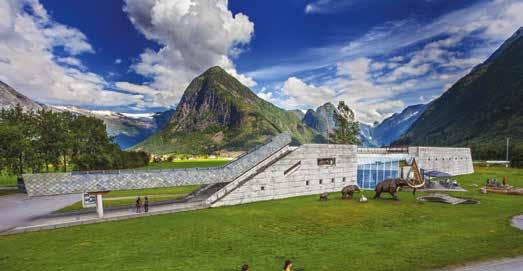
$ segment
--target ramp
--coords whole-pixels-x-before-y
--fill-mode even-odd
[[[253,149],[222,167],[205,168],[148,170],[122,170],[87,172],[50,173],[32,174],[23,174],[28,196],[45,196],[50,195],[73,194],[87,192],[96,192],[169,187],[185,185],[204,184],[213,184],[231,182],[251,171],[268,158],[288,147],[291,141],[291,136],[287,133],[283,133],[272,138],[267,142]]]

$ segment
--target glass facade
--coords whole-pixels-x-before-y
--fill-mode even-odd
[[[399,164],[400,160],[382,159],[378,157],[374,157],[370,159],[358,159],[364,161],[358,161],[357,182],[359,187],[365,189],[374,189],[377,184],[382,181],[389,178],[396,178],[400,176],[400,171]]]

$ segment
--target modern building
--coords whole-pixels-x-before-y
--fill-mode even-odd
[[[204,185],[196,193],[207,206],[211,207],[240,204],[244,203],[339,191],[346,185],[356,184],[365,189],[372,189],[384,179],[398,177],[405,174],[403,165],[415,159],[421,170],[445,172],[452,175],[468,174],[473,172],[470,148],[411,147],[407,148],[359,148],[354,145],[316,144],[306,144],[296,147],[290,146],[291,138],[289,134],[281,134],[221,167],[193,169],[141,170],[125,170],[86,172],[24,174],[25,185],[29,196],[38,196],[80,193],[100,193],[108,191],[168,187],[193,184]]]

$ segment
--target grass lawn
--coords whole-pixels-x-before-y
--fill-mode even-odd
[[[200,187],[199,185],[188,185],[186,186],[164,188],[134,190],[111,191],[109,194],[103,196],[104,207],[110,207],[130,205],[134,205],[138,196],[142,197],[142,202],[144,196],[148,196],[150,203],[167,200],[178,199],[182,198],[186,195]],[[60,213],[74,211],[82,210],[82,202],[80,201],[56,211]]]
[[[0,175],[0,186],[16,186],[17,182],[17,177],[13,175]]]
[[[109,207],[131,205],[135,204],[136,197],[141,196],[148,196],[150,203],[166,200],[178,199],[199,188],[199,185],[191,185],[187,186],[166,188],[134,190],[116,191],[112,191],[107,195],[104,196],[104,207]],[[197,160],[177,160],[170,162],[152,163],[146,167],[140,169],[157,169],[180,168],[188,168],[201,167],[199,168],[221,166],[229,162],[229,160],[221,159],[201,159]],[[74,211],[82,210],[82,203],[79,201],[69,206],[67,206],[57,211],[60,213]],[[129,197],[125,199],[121,197]]]
[[[469,185],[483,183],[486,178],[508,176],[512,185],[523,187],[523,170],[496,168],[485,169],[479,168],[475,174],[457,178],[471,191],[453,194],[478,199],[482,204],[454,206],[436,203],[418,203],[410,193],[401,192],[399,201],[387,200],[371,200],[363,205],[354,200],[342,201],[338,193],[332,194],[330,201],[318,202],[318,196],[310,196],[156,216],[99,224],[88,225],[0,237],[0,247],[4,248],[0,256],[0,270],[25,270],[30,266],[38,266],[38,270],[83,270],[92,269],[115,270],[238,270],[241,264],[248,262],[252,270],[280,270],[284,259],[293,259],[295,269],[312,270],[425,270],[448,265],[499,257],[523,255],[523,232],[509,226],[509,218],[523,211],[523,197],[497,194],[483,195]],[[366,191],[366,196],[371,196],[372,192]]]
[[[171,162],[167,161],[156,163],[151,163],[147,166],[137,169],[159,169],[180,168],[191,168],[198,167],[202,168],[209,167],[213,167],[225,165],[227,163],[231,160],[219,159],[202,159],[200,160],[176,160]]]

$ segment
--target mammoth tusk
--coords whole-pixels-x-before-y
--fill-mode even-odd
[[[407,182],[408,186],[412,188],[420,188],[424,187],[425,183],[425,182],[423,179],[421,183],[416,185],[412,184],[408,181]]]

